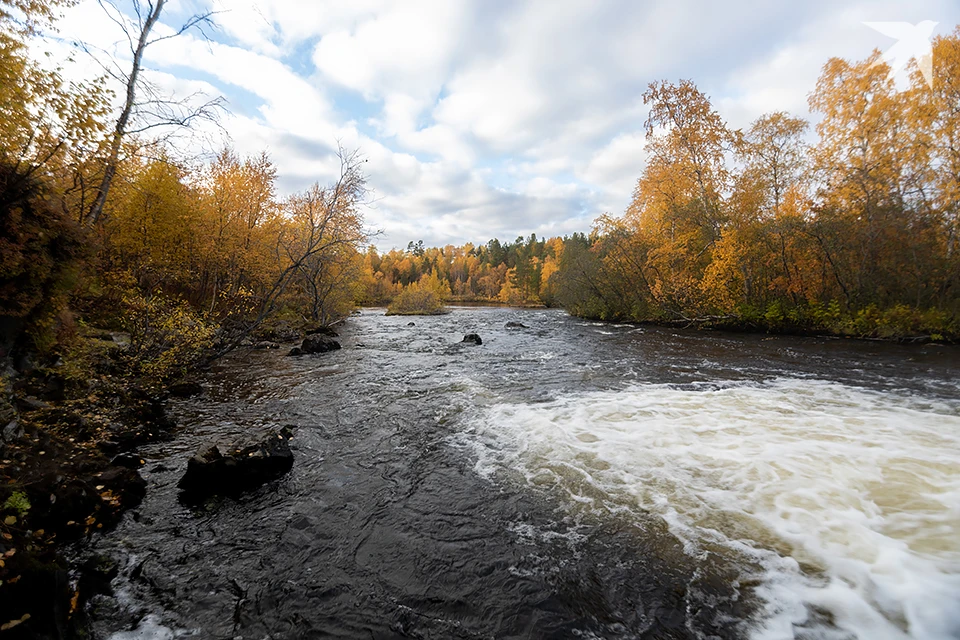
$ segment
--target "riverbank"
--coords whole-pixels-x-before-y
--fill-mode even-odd
[[[147,487],[138,470],[145,463],[136,451],[142,445],[171,438],[176,427],[164,409],[164,399],[117,375],[93,379],[83,398],[68,394],[56,370],[39,369],[16,380],[13,391],[4,395],[6,426],[0,446],[0,536],[0,601],[4,602],[2,625],[8,625],[4,638],[68,638],[82,635],[85,627],[84,605],[90,597],[106,588],[112,568],[93,557],[67,559],[62,553],[66,546],[117,525],[125,512],[140,504]]]
[[[178,432],[178,424],[167,411],[170,400],[198,395],[204,391],[195,378],[149,379],[134,375],[128,361],[129,335],[88,328],[58,355],[23,359],[25,371],[6,370],[0,395],[0,565],[0,625],[6,638],[55,638],[86,637],[88,623],[85,612],[88,599],[110,591],[109,581],[116,575],[116,564],[77,549],[77,544],[113,528],[129,510],[139,507],[148,486],[141,473],[146,461],[138,452],[143,446],[172,440]],[[309,331],[271,325],[247,342],[246,349],[279,348],[272,340],[297,341]],[[332,329],[313,329],[336,336]]]
[[[822,338],[827,339],[847,339],[904,344],[933,344],[960,345],[960,333],[943,329],[939,332],[911,332],[895,326],[863,326],[852,320],[840,321],[832,325],[818,325],[810,323],[768,322],[731,316],[706,316],[672,319],[655,319],[641,320],[604,318],[586,314],[582,315],[570,314],[584,319],[615,324],[624,323],[636,326],[656,326],[687,330],[710,330],[737,333]]]

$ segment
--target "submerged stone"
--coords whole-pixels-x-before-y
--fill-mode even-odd
[[[482,341],[481,337],[475,333],[467,333],[463,338],[462,343],[477,345],[481,345]]]

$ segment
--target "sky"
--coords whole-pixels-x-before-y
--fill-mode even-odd
[[[185,33],[149,47],[144,64],[148,78],[166,95],[224,97],[226,109],[217,128],[204,124],[177,142],[206,154],[228,144],[243,156],[267,152],[278,170],[280,196],[335,179],[337,144],[362,154],[372,196],[363,213],[378,248],[387,249],[422,239],[429,247],[536,235],[540,238],[589,231],[595,217],[624,212],[645,162],[643,93],[651,81],[693,79],[732,128],[746,127],[759,115],[780,109],[808,118],[807,98],[823,65],[831,56],[859,60],[896,42],[862,23],[872,21],[939,22],[934,34],[949,34],[960,21],[958,0],[809,0],[805,2],[668,0],[169,0],[156,34],[172,34],[193,14],[215,11],[215,28]],[[102,59],[115,58],[121,66],[131,58],[124,35],[96,0],[83,0],[58,23],[62,42],[82,41]],[[90,74],[97,66],[81,53],[70,73]],[[117,6],[129,12],[130,0],[115,0]]]

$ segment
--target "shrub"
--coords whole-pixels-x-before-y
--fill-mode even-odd
[[[131,335],[131,344],[127,354],[131,363],[141,375],[157,380],[164,380],[174,377],[185,375],[190,368],[200,363],[208,354],[218,327],[205,319],[184,302],[159,296],[143,297],[132,295],[124,299],[129,308],[127,327]]]
[[[0,350],[48,351],[56,341],[61,313],[66,305],[68,296],[76,286],[82,260],[86,255],[88,238],[82,229],[68,218],[57,205],[56,198],[41,184],[19,168],[0,163]]]
[[[444,312],[440,298],[436,292],[430,289],[423,288],[414,283],[404,289],[390,304],[387,311],[387,315],[436,315]]]

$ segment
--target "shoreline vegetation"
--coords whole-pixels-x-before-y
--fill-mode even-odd
[[[648,161],[639,178],[633,201],[622,217],[602,216],[589,234],[436,247],[415,243],[383,254],[370,244],[362,214],[369,197],[360,154],[340,148],[334,180],[281,198],[276,169],[266,153],[243,158],[227,147],[209,161],[197,161],[175,145],[183,136],[136,134],[177,130],[222,108],[211,102],[197,110],[165,100],[151,109],[136,58],[126,77],[126,103],[119,109],[104,77],[77,83],[31,58],[32,47],[49,33],[67,0],[41,0],[0,6],[0,104],[5,105],[0,130],[0,590],[6,637],[63,638],[84,629],[84,604],[117,568],[91,557],[71,566],[60,552],[64,544],[110,527],[144,496],[138,446],[174,437],[177,429],[163,408],[169,397],[201,392],[192,376],[236,348],[274,348],[344,319],[358,305],[386,306],[390,315],[442,314],[450,303],[559,307],[583,318],[683,327],[946,343],[960,341],[960,120],[960,30],[934,40],[934,89],[914,70],[911,89],[898,93],[877,53],[865,61],[829,60],[809,101],[819,120],[812,143],[807,122],[782,112],[767,114],[745,131],[731,129],[691,81],[653,83],[645,94]],[[130,42],[146,42],[155,17],[140,23]],[[194,16],[184,29],[209,21],[210,16]]]

